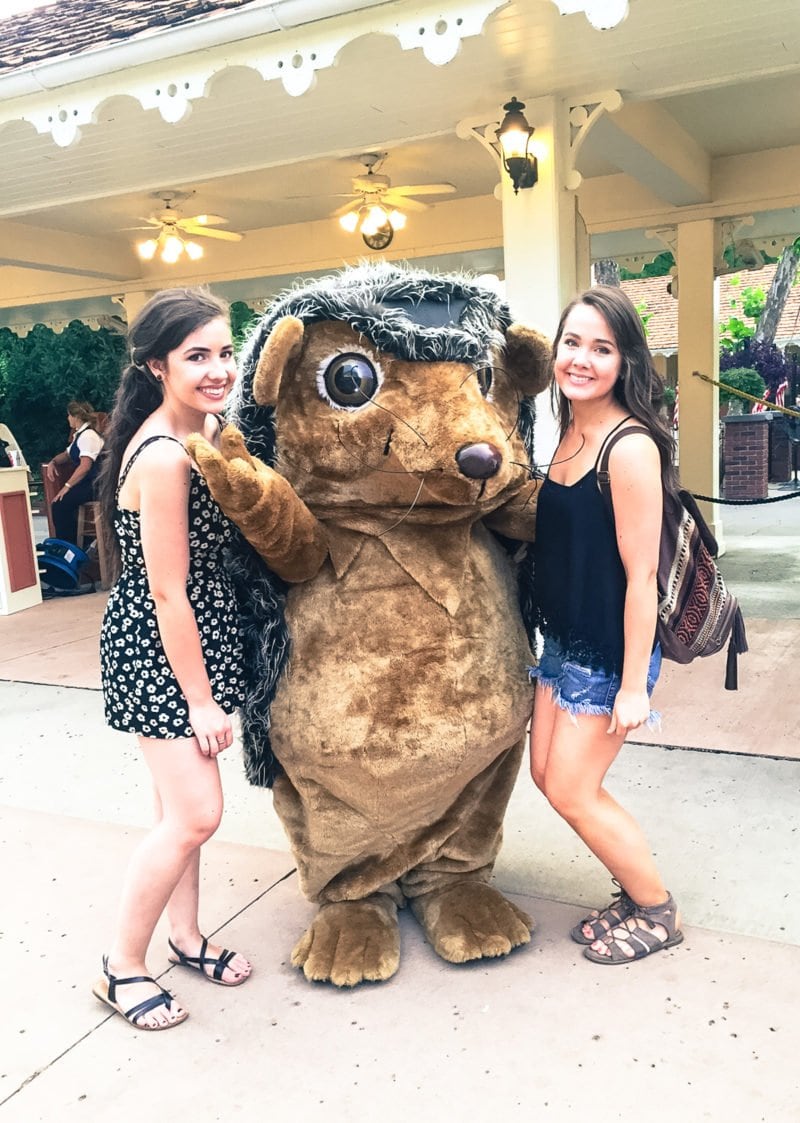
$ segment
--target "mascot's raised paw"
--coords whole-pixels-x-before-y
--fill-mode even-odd
[[[231,426],[223,434],[220,451],[216,450],[207,440],[198,434],[191,435],[186,442],[187,450],[204,474],[215,497],[228,517],[234,518],[249,510],[261,498],[267,484],[264,477],[272,471],[249,454],[240,432]],[[263,471],[259,476],[259,466]]]
[[[203,473],[214,497],[226,515],[237,523],[240,529],[274,571],[287,581],[306,581],[317,573],[327,553],[327,543],[324,531],[315,517],[285,478],[248,452],[241,434],[235,426],[229,426],[222,432],[220,452],[199,434],[192,434],[185,445]]]
[[[513,948],[529,942],[534,926],[532,918],[488,884],[476,881],[465,881],[412,900],[412,910],[422,926],[428,940],[441,957],[452,963],[461,963],[482,958],[493,958],[509,954]]]
[[[333,903],[322,907],[309,928],[293,950],[292,965],[302,968],[309,981],[328,981],[340,987],[354,986],[364,981],[383,981],[393,976],[399,967],[400,945],[396,906],[390,898],[379,894],[363,900]]]

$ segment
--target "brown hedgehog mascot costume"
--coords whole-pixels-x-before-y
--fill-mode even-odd
[[[398,909],[408,903],[435,952],[452,963],[500,956],[529,941],[533,921],[489,883],[501,840],[503,816],[520,766],[532,695],[528,672],[532,657],[524,623],[511,547],[533,537],[536,484],[531,467],[532,398],[549,380],[550,348],[543,336],[512,322],[507,306],[487,288],[462,275],[441,275],[389,265],[364,265],[298,287],[276,301],[250,336],[234,401],[234,423],[223,432],[221,455],[197,436],[190,445],[216,499],[242,533],[233,561],[242,608],[251,692],[242,719],[249,780],[273,788],[274,804],[291,842],[303,891],[320,908],[291,956],[308,978],[344,986],[392,977],[400,963]]]

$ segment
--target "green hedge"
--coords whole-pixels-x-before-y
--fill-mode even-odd
[[[66,447],[69,436],[65,405],[72,400],[88,401],[96,410],[107,411],[111,408],[125,352],[124,336],[104,328],[93,330],[78,320],[71,322],[60,335],[43,325],[35,325],[27,336],[20,338],[8,329],[0,329],[0,419],[10,427],[28,462],[34,468]]]
[[[720,383],[758,398],[763,398],[766,387],[765,381],[757,371],[751,368],[733,368],[720,372],[719,379]],[[732,394],[720,387],[719,394],[720,404],[735,405],[733,403],[740,404],[743,412],[750,413],[753,403],[736,394]]]
[[[26,337],[18,337],[8,328],[0,328],[0,420],[10,427],[32,469],[68,446],[69,430],[66,419],[66,404],[72,400],[88,401],[97,411],[110,412],[126,353],[125,335],[105,328],[92,329],[75,319],[59,335],[44,325],[36,324]],[[231,308],[232,331],[238,347],[257,314],[242,302],[234,302]]]

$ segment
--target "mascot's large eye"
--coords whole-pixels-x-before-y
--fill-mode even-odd
[[[361,353],[346,353],[337,355],[333,359],[322,363],[318,375],[318,386],[321,394],[334,408],[347,409],[356,409],[364,405],[376,395],[381,383],[380,372],[369,358]]]
[[[487,397],[491,388],[493,381],[493,372],[491,366],[486,366],[477,369],[475,373],[482,397]]]

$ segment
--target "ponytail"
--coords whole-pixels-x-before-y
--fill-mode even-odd
[[[134,434],[162,402],[163,396],[160,384],[148,368],[138,366],[131,362],[124,368],[106,429],[102,460],[97,483],[97,492],[100,504],[102,531],[112,576],[117,577],[120,566],[119,543],[112,527],[117,503],[117,486],[124,452]]]
[[[118,482],[124,453],[134,435],[163,401],[163,387],[149,367],[150,360],[164,361],[194,331],[213,320],[230,318],[228,305],[203,288],[189,289],[167,289],[155,294],[138,313],[128,330],[129,361],[123,372],[105,434],[105,446],[97,485],[102,519],[102,528],[112,573],[115,577],[120,568],[120,549],[113,527],[117,503]]]

